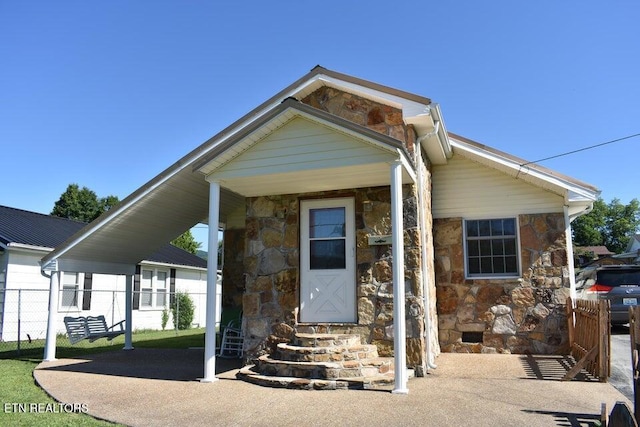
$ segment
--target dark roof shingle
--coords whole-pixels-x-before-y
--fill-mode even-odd
[[[7,245],[13,243],[52,249],[62,243],[85,226],[87,223],[23,210],[4,206],[0,206],[0,244]],[[146,261],[158,262],[162,263],[195,267],[206,268],[207,264],[206,260],[172,245],[168,244],[147,258]]]

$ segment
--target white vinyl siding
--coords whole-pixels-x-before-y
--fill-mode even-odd
[[[281,173],[303,171],[317,169],[385,162],[397,156],[390,150],[384,149],[365,142],[302,118],[296,118],[271,134],[214,172],[213,176],[219,179],[264,175],[277,171]]]
[[[561,196],[551,193],[487,167],[457,155],[445,165],[433,167],[432,177],[433,181],[433,218],[469,217],[484,218],[499,218],[521,214],[563,212],[564,201]]]

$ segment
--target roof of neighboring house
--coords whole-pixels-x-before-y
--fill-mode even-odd
[[[640,243],[640,234],[635,234],[630,238],[629,243],[626,250],[629,251],[631,251],[634,246],[634,244],[639,243]]]
[[[578,250],[586,252],[590,252],[598,256],[606,256],[615,254],[609,250],[608,250],[607,246],[583,246],[579,247],[576,247],[576,250]]]
[[[51,250],[62,243],[79,230],[87,225],[83,222],[4,206],[0,206],[0,245],[8,247],[15,244],[37,247],[47,250]],[[207,264],[205,260],[180,248],[167,244],[144,261],[195,267],[206,268]]]

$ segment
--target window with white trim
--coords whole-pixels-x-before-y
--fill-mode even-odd
[[[168,286],[167,285],[169,275],[167,271],[155,269],[142,269],[140,277],[140,308],[152,309],[156,308],[160,309],[165,308],[168,300],[167,295]]]
[[[464,220],[465,266],[466,276],[471,278],[480,277],[513,277],[519,275],[519,266],[517,224],[516,218],[501,218],[497,219]]]
[[[60,306],[65,309],[79,309],[79,303],[80,299],[79,294],[80,273],[66,273],[66,271],[63,275],[62,292],[60,300]]]

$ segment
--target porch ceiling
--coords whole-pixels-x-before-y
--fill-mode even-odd
[[[77,233],[55,251],[58,256],[58,268],[65,271],[73,271],[115,273],[126,271],[158,250],[174,238],[198,223],[206,223],[208,218],[209,186],[203,175],[186,168],[161,185],[153,181],[130,196],[119,205],[99,218]],[[244,198],[224,188],[221,192],[220,221],[225,222],[227,215],[239,207],[244,206]],[[48,254],[43,260],[43,266],[48,262],[52,254]]]
[[[252,197],[282,194],[306,193],[315,192],[390,185],[390,163],[379,163],[366,165],[331,168],[299,172],[277,173],[262,175],[258,178],[252,177],[243,177],[225,180],[222,184],[226,188],[248,197]],[[411,179],[408,173],[403,171],[403,181],[408,183]]]

